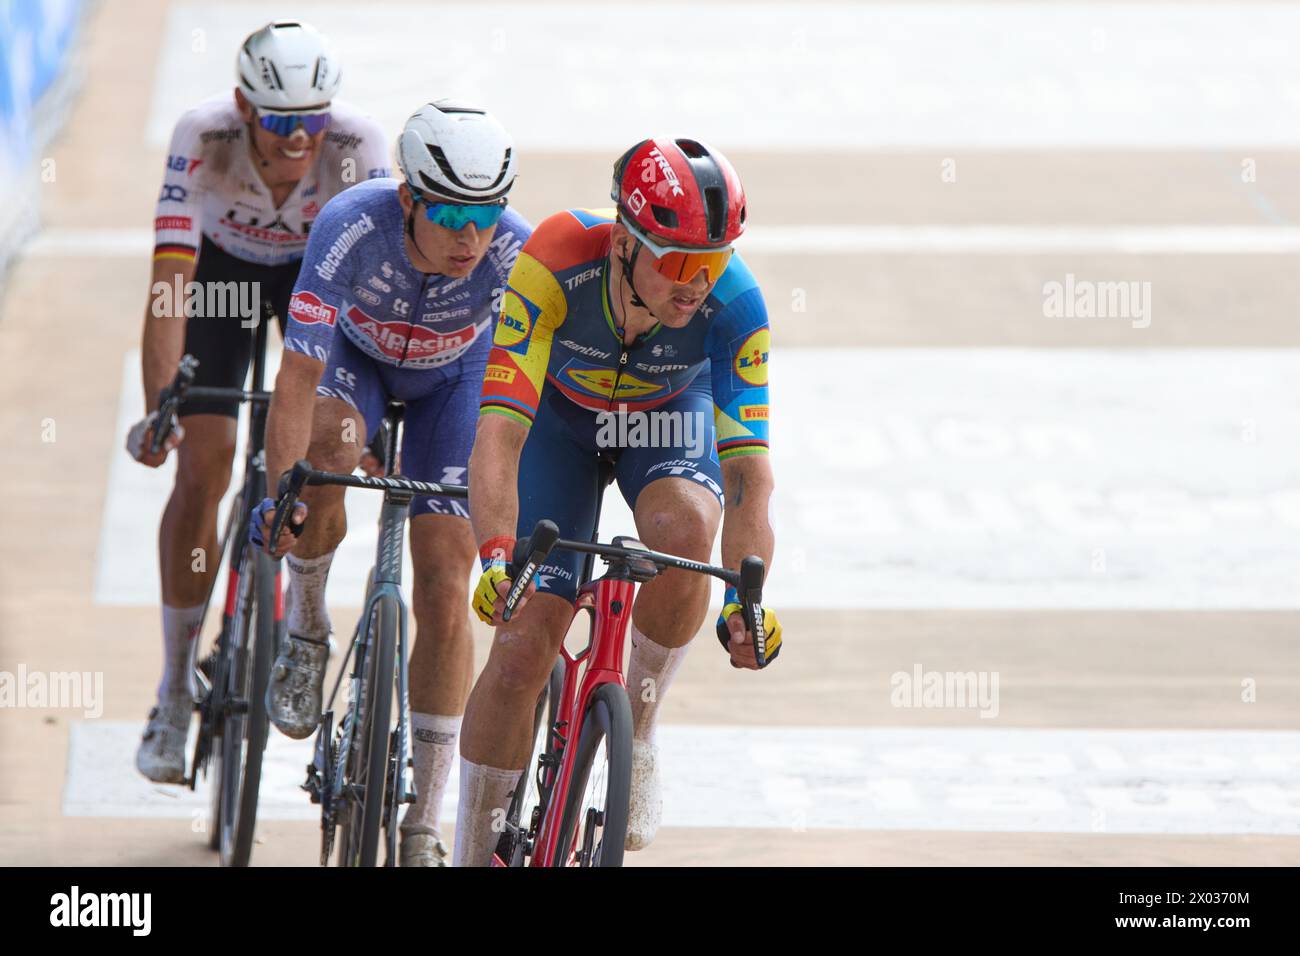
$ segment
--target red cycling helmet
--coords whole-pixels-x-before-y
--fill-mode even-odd
[[[731,163],[719,152],[694,139],[645,139],[624,153],[615,164],[611,196],[624,220],[665,246],[716,247],[729,245],[744,232],[746,210],[743,186]]]

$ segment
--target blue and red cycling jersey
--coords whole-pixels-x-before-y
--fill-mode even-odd
[[[688,324],[675,329],[658,324],[629,347],[617,331],[609,304],[608,277],[613,212],[575,209],[546,218],[524,246],[511,273],[483,383],[479,415],[501,414],[530,428],[519,461],[516,536],[528,535],[539,519],[554,520],[564,538],[589,539],[594,532],[597,507],[603,489],[598,478],[601,457],[613,462],[613,479],[632,509],[647,486],[662,479],[687,481],[706,489],[721,506],[723,499],[721,464],[730,458],[768,452],[769,327],[763,297],[750,270],[736,254]],[[557,550],[539,570],[537,591],[573,600],[580,582],[582,555]],[[636,435],[628,423],[655,417],[681,426]]]
[[[414,479],[464,485],[475,431],[477,403],[491,341],[487,331],[497,315],[512,266],[531,230],[525,219],[507,208],[480,263],[463,279],[423,273],[411,264],[405,249],[405,224],[395,179],[378,179],[354,186],[327,203],[314,223],[289,309],[285,349],[313,357],[325,364],[316,395],[341,400],[359,411],[368,437],[374,433],[390,398],[406,402],[401,473]],[[412,504],[413,517],[428,513],[469,517],[462,499],[420,496]]]
[[[530,229],[526,221],[510,208],[504,212],[485,257],[468,277],[452,278],[419,272],[410,262],[405,252],[405,228],[396,179],[378,179],[356,184],[327,203],[313,225],[290,309],[286,348],[327,361],[336,326],[359,351],[382,364],[413,370],[441,367],[466,355],[495,319],[512,268]]]
[[[572,209],[544,219],[526,243],[513,268],[494,335],[480,402],[480,414],[502,414],[531,427],[546,392],[552,389],[587,411],[643,411],[656,408],[685,392],[700,375],[707,375],[713,400],[717,452],[720,459],[768,451],[768,392],[769,328],[764,299],[751,272],[737,253],[690,323],[678,329],[657,325],[633,346],[624,346],[611,314],[607,282],[613,210]]]

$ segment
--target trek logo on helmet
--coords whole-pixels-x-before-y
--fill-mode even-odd
[[[667,158],[657,147],[650,150],[649,157],[654,160],[667,183],[673,196],[683,196],[685,191],[681,188],[680,181]],[[653,174],[649,181],[653,181]],[[643,168],[648,164],[643,163]]]

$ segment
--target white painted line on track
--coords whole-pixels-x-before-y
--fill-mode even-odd
[[[665,826],[780,829],[933,830],[1104,833],[1300,834],[1300,733],[1243,731],[888,729],[833,727],[732,727],[665,725],[659,729]],[[141,726],[133,721],[74,722],[62,811],[68,816],[206,819],[207,793],[203,780],[196,791],[150,784],[136,773],[132,760]],[[312,741],[292,741],[273,731],[266,751],[259,818],[317,821],[318,810],[298,788],[311,756]],[[442,818],[454,820],[458,784],[454,764]]]
[[[777,553],[766,596],[776,608],[1228,609],[1300,607],[1300,447],[1293,439],[1300,430],[1300,350],[869,349],[777,349],[772,362],[772,435]],[[122,452],[111,463],[95,590],[96,603],[147,606],[157,602],[155,530],[171,481],[169,468],[152,471],[132,463]],[[358,607],[373,555],[379,495],[350,492],[347,498],[350,529],[330,574],[330,602]],[[140,413],[137,363],[133,354],[125,360],[117,428],[122,435]],[[633,533],[631,514],[617,493],[606,495],[603,534]],[[1162,314],[1156,300],[1152,322],[1177,321]],[[350,632],[353,620],[337,620],[336,632]]]
[[[875,225],[830,224],[822,225],[754,225],[736,245],[745,255],[808,255],[913,254],[1023,256],[1069,254],[1120,255],[1286,255],[1300,253],[1300,228],[1284,226],[1210,225],[1140,226]],[[101,229],[55,228],[39,234],[21,253],[32,258],[66,257],[145,258],[152,252],[153,233],[145,228]]]
[[[1215,3],[975,3],[657,4],[650,30],[638,5],[483,3],[472,8],[473,26],[430,55],[427,32],[408,26],[427,18],[454,23],[468,8],[374,3],[358,7],[312,5],[311,21],[334,39],[344,63],[343,96],[374,113],[392,136],[417,104],[446,95],[465,96],[497,113],[523,150],[608,151],[611,157],[647,135],[664,132],[702,137],[725,149],[824,150],[894,147],[1289,147],[1300,143],[1300,65],[1291,39],[1300,33],[1300,9],[1291,4]],[[180,113],[202,98],[233,86],[233,54],[245,35],[266,19],[262,7],[230,3],[177,3],[169,9],[157,71],[148,140],[164,146]]]

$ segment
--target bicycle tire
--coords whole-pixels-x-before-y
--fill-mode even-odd
[[[526,801],[531,795],[529,791],[540,777],[540,757],[554,752],[552,731],[557,720],[563,683],[564,662],[557,657],[547,682],[539,695],[535,708],[532,737],[533,744],[528,762],[512,795],[506,818],[511,827],[520,828]],[[508,867],[524,865],[524,836],[512,840],[507,831],[497,843],[496,852]],[[538,786],[537,803],[545,810],[543,795]],[[529,827],[532,821],[523,821],[522,827]],[[539,734],[544,735],[539,742]]]
[[[632,717],[626,690],[619,684],[607,683],[598,686],[592,695],[584,712],[572,773],[565,796],[553,866],[568,866],[578,832],[579,818],[585,823],[589,814],[581,811],[598,744],[605,741],[608,766],[606,774],[601,839],[597,858],[586,863],[579,859],[577,864],[620,868],[623,859],[630,804],[632,757]]]
[[[208,845],[211,850],[219,851],[221,844],[221,812],[223,779],[222,775],[223,743],[223,721],[219,718],[209,718],[212,724],[209,756],[207,764],[207,775],[209,790]],[[224,696],[226,675],[223,649],[225,638],[224,634],[219,637],[217,661],[213,671],[211,687],[207,707],[219,707]]]
[[[378,600],[373,617],[375,632],[368,657],[362,694],[366,704],[366,723],[356,741],[359,746],[353,767],[365,767],[366,776],[362,789],[362,801],[359,809],[354,802],[350,810],[347,838],[340,851],[346,851],[342,865],[372,867],[376,865],[384,807],[391,726],[392,699],[395,681],[395,656],[400,608],[394,598],[387,596]],[[356,825],[360,832],[352,831]]]
[[[244,632],[251,643],[244,658],[246,673],[237,685],[246,691],[247,708],[240,720],[227,722],[225,730],[240,727],[239,740],[232,734],[223,735],[222,776],[229,774],[231,757],[238,757],[238,773],[234,782],[223,788],[221,802],[232,801],[234,806],[222,806],[223,822],[220,850],[222,866],[248,866],[254,843],[262,764],[269,728],[264,699],[278,636],[275,618],[275,568],[271,558],[262,551],[247,545],[244,562],[252,576],[252,614],[246,614]]]

